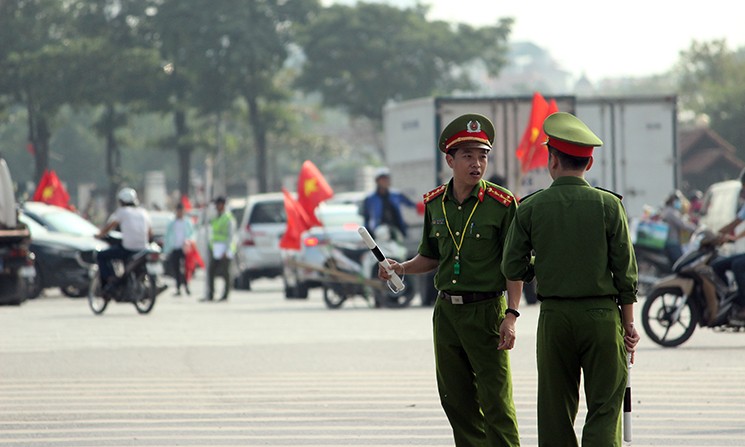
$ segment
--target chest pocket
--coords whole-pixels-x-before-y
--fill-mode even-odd
[[[463,244],[462,251],[467,251],[469,256],[476,261],[495,256],[499,249],[496,243],[498,236],[498,232],[495,227],[488,225],[482,225],[474,224],[473,227],[469,227],[466,232]]]
[[[430,230],[429,237],[436,244],[439,254],[444,257],[450,256],[455,253],[455,248],[449,235],[447,227],[444,225],[433,225]]]

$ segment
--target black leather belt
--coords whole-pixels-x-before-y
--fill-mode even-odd
[[[491,292],[460,292],[457,294],[453,294],[439,290],[438,297],[454,304],[469,304],[503,296],[503,291]]]

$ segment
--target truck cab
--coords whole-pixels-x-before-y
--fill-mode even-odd
[[[17,214],[17,206],[14,195],[14,190],[9,169],[4,159],[0,157],[0,304],[11,304],[18,305],[25,301],[28,296],[30,283],[35,275],[33,264],[33,255],[30,250],[30,233],[27,227],[18,221]]]

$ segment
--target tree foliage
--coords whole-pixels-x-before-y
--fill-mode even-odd
[[[498,72],[503,64],[511,22],[508,18],[493,27],[475,28],[463,24],[454,29],[450,24],[440,21],[429,22],[426,18],[427,9],[422,6],[406,9],[401,9],[385,4],[359,3],[355,6],[333,5],[318,13],[300,34],[299,41],[306,58],[296,85],[305,90],[321,92],[325,106],[345,108],[352,116],[368,118],[379,124],[382,120],[382,109],[387,100],[402,100],[430,95],[437,92],[446,93],[457,89],[467,90],[474,85],[463,65],[477,59],[484,61],[492,74]]]
[[[745,51],[741,50],[737,52],[730,50],[724,40],[715,40],[708,42],[693,42],[688,50],[683,52],[675,69],[679,80],[681,103],[682,108],[692,111],[699,116],[705,117],[712,129],[738,148],[738,155],[745,159],[745,128],[742,124],[745,120]]]

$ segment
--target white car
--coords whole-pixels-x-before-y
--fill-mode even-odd
[[[249,195],[245,202],[245,208],[241,220],[238,224],[238,248],[236,256],[236,265],[238,272],[235,282],[236,289],[250,289],[250,284],[253,279],[265,277],[275,277],[282,274],[282,260],[279,242],[285,231],[287,218],[284,207],[284,195],[280,193],[265,193]]]

